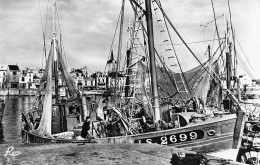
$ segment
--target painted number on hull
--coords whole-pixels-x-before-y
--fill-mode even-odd
[[[192,131],[185,132],[174,134],[164,136],[148,138],[146,139],[142,139],[135,141],[138,143],[155,143],[165,145],[169,144],[173,144],[183,142],[194,140],[202,139],[204,136],[204,132],[201,130],[196,130]]]

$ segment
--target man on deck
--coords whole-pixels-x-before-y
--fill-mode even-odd
[[[89,136],[87,135],[91,135],[89,133],[90,127],[90,117],[88,116],[87,115],[86,119],[83,124],[81,133],[81,137],[83,138],[87,138]]]

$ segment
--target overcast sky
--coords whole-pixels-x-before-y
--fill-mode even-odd
[[[78,68],[86,66],[92,71],[99,70],[103,70],[108,56],[122,1],[118,0],[56,0],[59,13],[60,26],[64,37],[64,43],[68,68]],[[43,62],[43,49],[42,28],[45,32],[45,23],[47,28],[46,40],[47,48],[49,48],[52,34],[51,15],[52,10],[51,6],[52,0],[2,0],[0,2],[0,64],[18,64],[22,69],[26,67],[35,68],[41,67]],[[182,27],[182,30],[178,28],[187,42],[192,42],[212,39],[214,34],[214,24],[212,23],[205,28],[199,25],[209,23],[213,18],[213,14],[210,0],[162,0],[162,4],[169,16],[176,26]],[[260,67],[259,63],[260,59],[260,0],[230,0],[232,16],[232,21],[236,32],[236,36],[244,50],[256,73],[256,77],[260,77],[259,71]],[[225,13],[226,18],[229,18],[227,0],[213,0],[217,17]],[[212,44],[212,41],[207,43],[191,44],[192,48],[198,57],[203,56],[207,44]],[[125,30],[130,16],[132,16],[132,12],[128,1],[126,0],[126,7]],[[221,36],[223,37],[224,23],[223,18],[218,19],[218,24]],[[193,65],[193,62],[187,63],[187,57],[181,57],[181,61],[185,63],[186,69]],[[46,25],[47,2],[49,1],[48,16]],[[238,51],[241,56],[245,56],[238,46]],[[116,43],[113,47],[114,51],[117,52]],[[127,40],[123,38],[123,43]]]

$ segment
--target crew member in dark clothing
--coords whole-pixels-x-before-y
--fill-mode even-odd
[[[85,121],[84,122],[82,127],[81,136],[82,138],[86,138],[89,134],[89,132],[88,132],[90,129],[90,118],[91,117],[87,116]]]

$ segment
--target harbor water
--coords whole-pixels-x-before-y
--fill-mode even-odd
[[[22,112],[28,112],[33,106],[34,98],[36,97],[30,96],[6,96],[5,99],[5,107],[0,109],[0,144],[6,143],[9,144],[18,143],[22,143],[21,132],[21,127],[22,121],[21,123],[22,117]]]

